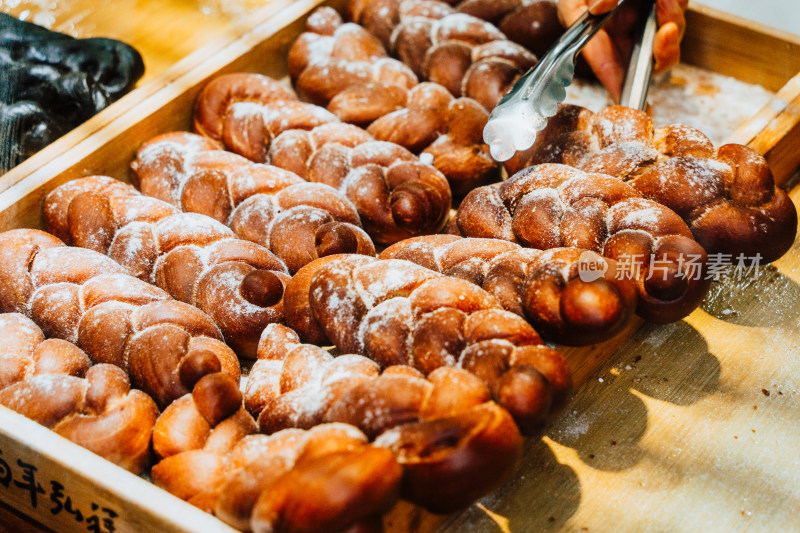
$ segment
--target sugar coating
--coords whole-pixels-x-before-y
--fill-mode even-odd
[[[654,78],[648,98],[655,126],[659,127],[671,124],[684,124],[700,130],[716,145],[723,144],[734,131],[763,107],[775,101],[772,92],[758,85],[750,84],[702,68],[680,63],[668,74]],[[603,87],[598,84],[576,79],[568,89],[566,102],[582,106],[596,112],[612,103]]]

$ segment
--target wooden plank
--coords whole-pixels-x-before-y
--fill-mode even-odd
[[[795,75],[800,71],[800,36],[783,31],[692,2],[686,14],[686,31],[681,47],[682,61],[751,83],[760,85],[772,91],[778,91]]]
[[[253,26],[252,16],[258,16],[257,12],[269,2],[261,0],[232,0],[214,7],[213,2],[195,2],[152,0],[72,0],[68,2],[43,2],[39,0],[24,0],[17,2],[0,2],[0,10],[16,17],[24,16],[24,20],[40,24],[53,30],[77,37],[107,37],[121,40],[135,47],[142,55],[146,64],[145,82],[156,78],[184,57],[214,41],[228,42]]]
[[[34,517],[44,526],[59,531],[85,531],[95,520],[99,521],[100,531],[117,531],[121,533],[138,533],[149,531],[232,533],[236,531],[210,515],[169,494],[147,481],[107,461],[30,420],[0,405],[0,499],[19,513]],[[80,512],[80,516],[67,511],[67,498],[69,496],[72,510]],[[109,527],[105,520],[112,520],[114,528]]]
[[[29,517],[18,513],[10,507],[0,502],[0,533],[52,533],[52,530],[35,521]]]
[[[278,11],[290,4],[292,0],[269,0],[243,21],[235,22],[229,17],[216,17],[201,13],[197,6],[176,0],[167,2],[156,0],[125,0],[121,2],[107,2],[98,8],[95,0],[76,0],[64,8],[69,11],[56,12],[53,28],[81,37],[102,35],[122,39],[137,47],[142,52],[147,69],[144,80],[131,92],[80,126],[63,136],[10,171],[0,176],[0,191],[6,190],[113,121],[127,111],[150,98],[154,93],[184,76],[235,39],[253,25],[268,20]],[[8,12],[17,16],[26,10],[33,12],[30,18],[42,10],[39,3],[23,2]],[[252,4],[253,0],[236,0],[232,5],[246,6]],[[4,9],[8,5],[0,3]]]
[[[730,142],[747,144],[765,156],[779,185],[784,184],[800,165],[800,73],[787,83],[775,96],[771,101],[750,120],[744,124],[732,135]]]

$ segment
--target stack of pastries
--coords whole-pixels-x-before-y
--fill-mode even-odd
[[[578,345],[600,343],[616,335],[638,317],[660,324],[681,320],[699,305],[707,292],[709,254],[751,254],[772,261],[786,252],[797,230],[795,207],[774,182],[764,159],[743,145],[712,146],[701,132],[678,124],[656,129],[645,113],[614,106],[596,113],[565,105],[534,147],[503,165],[491,160],[480,136],[488,111],[555,34],[552,1],[489,1],[350,0],[345,21],[329,7],[314,12],[287,57],[295,89],[260,74],[229,74],[210,81],[196,101],[193,132],[166,132],[140,146],[131,165],[131,186],[102,175],[76,179],[53,190],[44,201],[45,231],[12,229],[0,237],[0,324],[9,342],[0,354],[0,402],[132,471],[150,469],[154,483],[240,529],[250,531],[381,531],[383,515],[401,498],[440,513],[456,511],[500,486],[516,468],[525,435],[535,435],[568,400],[572,385],[566,361],[548,342]],[[47,387],[54,401],[32,405],[29,399]],[[644,258],[638,270],[621,276],[631,255]],[[601,261],[607,268],[585,277],[585,261]],[[242,383],[239,357],[256,361]],[[695,258],[696,278],[684,272],[686,257]]]

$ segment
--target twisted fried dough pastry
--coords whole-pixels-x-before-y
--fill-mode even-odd
[[[381,373],[377,363],[360,355],[342,355],[335,358],[317,346],[301,343],[298,334],[286,327],[274,324],[266,327],[259,346],[259,360],[252,369],[245,394],[246,403],[250,412],[261,413],[258,420],[262,432],[270,433],[291,427],[309,428],[324,422],[342,422],[354,425],[379,444],[393,450],[404,469],[403,497],[434,511],[445,512],[461,508],[498,487],[514,468],[520,453],[521,438],[509,414],[492,402],[489,388],[476,376],[460,368],[442,367],[433,371],[426,379],[419,371],[404,365],[390,366]],[[438,442],[435,454],[420,454],[427,444]]]
[[[477,238],[464,238],[454,235],[434,235],[407,239],[389,247],[380,254],[379,259],[400,259],[410,261],[445,275],[461,278],[476,284],[494,296],[504,308],[526,319],[546,338],[563,344],[584,345],[596,343],[614,336],[628,323],[635,310],[637,298],[634,281],[618,276],[617,263],[606,259],[609,269],[586,281],[581,274],[582,261],[601,259],[589,251],[577,248],[557,248],[545,251],[526,248],[505,240]]]
[[[196,101],[194,116],[194,130],[201,135],[223,143],[229,149],[257,162],[265,162],[266,152],[273,138],[282,132],[292,129],[309,129],[327,123],[336,122],[337,118],[323,108],[299,101],[293,91],[274,79],[256,74],[236,73],[217,77],[206,85]],[[209,142],[206,149],[213,149],[218,144]]]
[[[563,29],[558,19],[557,2],[550,0],[464,0],[459,2],[448,2],[454,6],[458,12],[469,14],[492,23],[512,41],[521,45],[538,56],[543,56],[563,33]]]
[[[727,144],[715,149],[705,135],[693,128],[681,125],[670,125],[654,130],[652,119],[644,112],[618,106],[607,107],[596,114],[580,107],[567,105],[552,118],[531,149],[518,155],[507,165],[511,172],[529,165],[544,163],[563,163],[590,172],[601,172],[623,180],[646,198],[662,203],[680,215],[689,227],[696,240],[711,254],[732,254],[734,261],[739,254],[749,258],[760,254],[762,261],[769,262],[781,257],[791,246],[797,230],[797,215],[795,207],[787,194],[775,186],[774,179],[764,158],[744,145]]]
[[[324,424],[308,430],[288,429],[269,436],[250,434],[255,424],[241,408],[237,412],[218,424],[208,436],[173,449],[152,470],[153,482],[179,497],[217,516],[227,523],[242,530],[263,533],[327,532],[364,529],[371,531],[381,531],[380,517],[398,500],[402,470],[389,451],[368,444],[365,436],[354,427],[343,424]],[[189,419],[205,423],[194,407],[188,407],[196,399],[187,397],[185,410]]]
[[[343,124],[333,124],[316,128],[308,132],[295,130],[286,132],[277,138],[270,151],[274,164],[294,167],[307,180],[332,186],[346,195],[354,204],[366,232],[378,243],[389,244],[414,235],[437,232],[443,228],[447,220],[452,199],[449,186],[443,176],[429,165],[420,163],[412,153],[397,144],[368,140],[355,132],[356,128]]]
[[[349,19],[363,26],[380,40],[389,52],[411,68],[420,79],[436,82],[444,86],[455,96],[465,96],[475,100],[487,109],[492,109],[518,78],[537,63],[537,58],[523,46],[509,40],[507,36],[491,23],[468,13],[481,11],[468,8],[461,12],[443,2],[424,0],[353,0],[348,7]]]
[[[388,57],[380,43],[364,29],[354,24],[344,24],[336,10],[324,7],[314,12],[307,21],[308,31],[300,36],[289,52],[289,67],[300,94],[314,102],[323,105],[344,121],[366,127],[376,139],[396,143],[415,153],[431,157],[433,165],[446,176],[455,194],[462,195],[475,186],[499,178],[499,165],[493,161],[482,139],[482,130],[488,119],[488,113],[481,104],[470,98],[455,98],[446,86],[435,83],[417,84],[416,78],[380,79],[369,74],[375,70],[374,64],[402,64]]]
[[[378,226],[373,231],[413,235],[434,232],[444,226],[451,201],[451,191],[445,178],[430,165],[420,163],[409,151],[379,143],[364,130],[329,121],[319,124],[305,122],[301,124],[293,122],[293,117],[284,115],[290,111],[281,100],[272,100],[272,93],[266,93],[262,100],[237,101],[238,95],[251,95],[250,86],[279,86],[279,82],[263,76],[238,74],[219,77],[206,86],[197,101],[195,118],[198,131],[212,130],[203,117],[218,116],[223,112],[208,113],[199,111],[217,105],[221,94],[233,95],[225,100],[228,107],[223,119],[223,139],[227,148],[256,162],[268,162],[296,172],[314,182],[314,177],[301,170],[316,157],[316,148],[323,149],[325,144],[335,143],[358,150],[362,160],[340,161],[337,171],[374,163],[382,167],[378,172],[386,175],[380,180],[373,173],[347,172],[322,182],[334,185],[356,205],[363,222],[365,217]],[[441,138],[442,149],[448,148],[448,142],[466,139],[467,135],[454,126],[453,135]],[[310,139],[299,140],[300,146],[294,147],[291,143],[302,137],[303,130],[311,130]],[[452,166],[444,155],[440,160],[443,169]],[[388,168],[400,162],[401,168],[395,171]],[[281,148],[269,149],[277,140]],[[290,154],[286,157],[280,156],[288,147]],[[134,173],[141,171],[134,165]],[[421,219],[417,213],[428,216]],[[281,86],[276,92],[285,91]],[[271,117],[267,124],[264,117]]]
[[[675,212],[655,201],[644,199],[636,190],[615,178],[600,174],[589,174],[564,165],[545,164],[525,169],[501,184],[476,189],[466,197],[459,209],[456,221],[460,231],[464,236],[505,239],[531,248],[546,249],[569,246],[593,251],[616,261],[624,270],[619,274],[634,281],[638,294],[637,313],[646,320],[663,323],[679,320],[696,308],[706,293],[710,282],[704,274],[708,255],[693,238],[687,226]]]
[[[240,356],[255,358],[258,339],[266,324],[283,320],[282,303],[283,285],[289,278],[285,265],[268,250],[254,243],[236,238],[229,228],[204,215],[180,212],[175,208],[157,199],[144,196],[132,187],[111,178],[95,176],[71,181],[57,188],[46,197],[44,211],[46,228],[67,243],[87,247],[108,255],[127,269],[128,273],[164,289],[176,299],[196,306],[208,314],[220,328],[227,342]]]
[[[443,366],[458,366],[475,374],[487,384],[495,400],[509,411],[524,433],[534,432],[556,406],[563,402],[570,388],[569,374],[565,363],[558,353],[544,346],[534,329],[519,316],[504,310],[493,297],[478,287],[464,280],[447,277],[407,261],[391,260],[380,261],[364,256],[351,255],[322,258],[301,269],[290,282],[285,293],[286,322],[306,341],[320,344],[331,342],[343,353],[363,354],[383,366],[412,365],[426,375]]]
[[[138,474],[146,467],[149,461],[150,439],[158,410],[152,399],[140,391],[131,389],[127,375],[116,366],[103,364],[92,367],[88,356],[75,345],[61,339],[45,339],[43,332],[32,320],[18,313],[0,314],[0,338],[4,339],[0,353],[0,404],[20,413],[79,445],[124,468]]]
[[[255,164],[239,156],[220,150],[220,145],[210,139],[186,132],[175,132],[158,136],[142,146],[131,166],[132,176],[143,193],[160,199],[187,212],[204,214],[230,226],[238,237],[261,245],[273,252],[293,272],[317,257],[344,252],[374,254],[374,244],[361,228],[357,210],[345,195],[326,185],[307,182],[291,172],[269,165]]]
[[[238,380],[240,373],[239,363],[234,353],[221,341],[222,335],[210,317],[195,307],[171,299],[165,291],[125,274],[124,268],[108,257],[88,249],[68,247],[52,235],[37,230],[23,229],[0,233],[0,309],[4,312],[20,312],[31,318],[49,336],[67,340],[82,348],[95,363],[111,363],[125,370],[134,385],[149,395],[162,407],[186,393],[202,375],[222,371]]]
[[[309,172],[306,177],[315,181],[308,183],[292,173],[271,165],[258,165],[228,152],[205,149],[204,141],[189,133],[173,133],[158,137],[141,147],[132,166],[142,191],[181,206],[184,210],[205,213],[227,222],[240,237],[267,245],[294,271],[315,257],[344,252],[374,253],[371,242],[356,225],[362,224],[371,238],[379,242],[394,242],[408,236],[434,232],[442,228],[446,222],[451,201],[450,191],[445,178],[432,167],[418,162],[412,153],[395,144],[371,141],[357,144],[351,149],[337,142],[330,142],[322,146],[318,154],[322,164],[316,173]],[[327,128],[320,137],[340,140],[350,135],[349,129]],[[293,232],[304,229],[305,237],[298,238]]]

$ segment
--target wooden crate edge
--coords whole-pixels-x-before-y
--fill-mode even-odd
[[[112,123],[129,111],[141,105],[154,94],[202,66],[203,62],[240,38],[254,27],[269,21],[277,12],[292,4],[294,0],[271,0],[268,4],[256,11],[252,17],[255,22],[242,29],[234,29],[228,34],[210,41],[181,59],[164,72],[131,91],[80,125],[65,134],[21,163],[0,176],[0,192],[4,191],[37,171],[37,170],[99,132],[107,125]]]
[[[210,515],[159,488],[155,485],[121,468],[15,412],[0,405],[0,498],[12,507],[48,527],[58,530],[85,530],[90,513],[95,513],[105,518],[111,516],[102,509],[110,509],[115,515],[116,529],[121,532],[160,531],[167,525],[171,531],[191,533],[196,531],[227,533],[236,531]],[[32,476],[34,487],[40,487],[44,492],[25,487],[31,480],[25,478],[25,464],[35,466]],[[79,521],[65,509],[68,496],[73,508],[80,510],[84,519]],[[62,495],[58,495],[54,483],[60,484]],[[36,490],[39,496],[31,496],[31,490]],[[54,511],[59,508],[58,499],[64,508]]]

